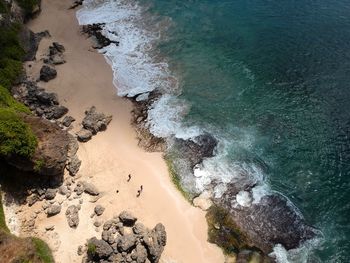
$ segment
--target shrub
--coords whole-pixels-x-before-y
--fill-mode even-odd
[[[0,108],[0,155],[5,156],[17,155],[28,158],[32,156],[34,152],[37,145],[37,140],[35,136],[28,125],[24,123],[18,114],[13,109],[7,108]]]
[[[43,263],[54,263],[54,259],[53,258],[52,253],[49,247],[45,242],[40,239],[36,238],[32,238],[32,240],[34,244],[36,250],[37,256],[41,259]]]
[[[30,113],[30,110],[24,105],[15,100],[11,95],[9,91],[0,85],[0,108],[10,108],[18,112]]]

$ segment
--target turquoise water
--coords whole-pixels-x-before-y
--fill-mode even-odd
[[[288,196],[302,212],[309,223],[322,230],[325,240],[310,258],[322,262],[350,262],[350,227],[349,223],[350,211],[350,111],[350,1],[317,1],[284,1],[278,0],[194,1],[142,1],[151,5],[150,12],[171,18],[173,23],[167,33],[168,39],[159,45],[161,52],[168,58],[171,70],[180,76],[181,97],[192,105],[185,121],[191,124],[215,127],[215,131],[234,141],[229,152],[232,161],[257,162],[263,166],[268,181],[272,188]],[[246,138],[248,133],[253,138],[247,147],[241,144],[241,140]]]
[[[192,137],[203,130],[212,133],[219,141],[217,156],[205,161],[199,176],[195,173],[196,179],[184,169],[184,187],[195,184],[195,190],[204,190],[210,181],[228,182],[235,178],[236,170],[247,172],[253,180],[286,196],[297,206],[309,223],[322,231],[324,239],[308,256],[308,262],[350,262],[350,227],[349,223],[350,211],[350,111],[350,2],[342,0],[335,1],[317,0],[210,0],[169,0],[105,1],[85,0],[83,9],[77,13],[80,24],[106,22],[106,35],[120,42],[119,47],[111,46],[103,50],[114,71],[114,81],[121,96],[133,96],[156,89],[169,93],[154,104],[148,119],[150,129],[155,135],[163,137]]]

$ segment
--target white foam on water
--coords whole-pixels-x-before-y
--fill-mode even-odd
[[[268,255],[274,258],[275,258],[276,262],[279,263],[291,263],[288,259],[288,252],[281,244],[277,244],[273,249],[273,252],[272,252]]]
[[[91,1],[84,1],[83,7],[77,13],[77,17],[80,25],[99,23],[105,23],[102,34],[112,40],[119,41],[119,45],[112,44],[100,50],[105,56],[113,71],[114,78],[113,83],[117,88],[117,92],[119,96],[133,97],[139,94],[150,92],[156,89],[169,90],[177,88],[177,80],[169,73],[168,64],[164,61],[158,61],[150,54],[155,42],[160,38],[159,27],[164,25],[164,23],[152,24],[153,30],[147,30],[147,25],[144,24],[142,8],[133,1],[105,1],[101,2],[89,0]]]
[[[252,199],[249,192],[245,191],[240,191],[236,196],[236,200],[237,202],[240,206],[249,207],[252,203]]]

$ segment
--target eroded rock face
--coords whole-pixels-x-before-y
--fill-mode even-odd
[[[175,139],[175,146],[180,153],[181,153],[183,157],[189,160],[191,168],[198,164],[200,164],[203,160],[205,158],[214,156],[214,151],[217,145],[217,141],[212,135],[208,134],[204,134],[198,136],[193,139],[184,140],[182,139]]]
[[[85,116],[82,122],[83,127],[87,130],[91,131],[93,135],[97,133],[97,132],[106,130],[107,126],[111,121],[112,120],[112,116],[106,116],[105,114],[96,112],[96,109],[93,105],[90,109],[85,112]]]
[[[69,140],[67,132],[61,130],[58,125],[44,119],[28,115],[24,115],[23,118],[25,122],[29,125],[36,136],[38,140],[38,146],[31,160],[20,157],[14,156],[7,158],[8,163],[23,171],[32,171],[42,175],[50,176],[63,175],[65,165],[67,158]]]
[[[248,206],[242,206],[231,201],[236,198],[231,194],[235,192],[229,190],[219,199],[214,199],[214,202],[229,212],[230,217],[241,232],[247,239],[249,246],[253,247],[257,247],[267,254],[271,253],[275,244],[282,244],[287,250],[296,248],[305,241],[314,238],[317,234],[317,230],[307,225],[301,214],[289,200],[283,196],[276,193],[264,196],[258,203],[253,203]]]
[[[53,204],[48,207],[46,212],[48,217],[54,216],[55,215],[61,212],[61,205],[57,204]]]
[[[103,225],[103,231],[101,235],[102,240],[99,240],[95,237],[89,240],[87,246],[88,247],[87,256],[83,262],[130,262],[143,263],[148,262],[155,263],[159,262],[162,253],[166,244],[166,234],[164,226],[159,223],[154,229],[150,230],[140,223],[135,224],[136,218],[126,211],[124,211],[110,220],[106,221]]]

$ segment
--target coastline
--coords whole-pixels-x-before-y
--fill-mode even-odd
[[[52,42],[57,41],[66,47],[65,58],[67,63],[56,67],[58,74],[57,78],[47,83],[41,82],[39,85],[49,91],[57,93],[61,104],[69,108],[69,114],[77,120],[74,124],[73,132],[77,132],[85,110],[94,105],[100,111],[113,115],[113,120],[105,132],[100,133],[90,141],[84,144],[80,144],[78,155],[82,162],[82,167],[76,177],[93,182],[104,195],[95,203],[89,202],[89,198],[84,196],[78,229],[71,230],[67,224],[64,213],[48,219],[45,215],[39,215],[36,222],[36,234],[48,242],[54,251],[54,255],[57,262],[80,262],[82,257],[77,255],[77,249],[79,245],[83,245],[87,239],[97,234],[94,229],[93,222],[90,216],[96,204],[101,204],[106,207],[106,211],[101,218],[106,219],[124,210],[129,210],[147,225],[153,226],[160,221],[164,224],[168,235],[168,241],[162,257],[163,262],[224,262],[224,257],[220,249],[216,246],[207,242],[207,225],[204,212],[190,205],[172,183],[166,164],[162,157],[162,153],[149,153],[139,147],[136,132],[131,124],[132,117],[131,112],[133,108],[131,102],[116,95],[116,90],[112,83],[112,71],[102,55],[92,50],[90,40],[86,40],[80,33],[74,10],[67,10],[70,4],[68,0],[57,2],[50,0],[42,2],[42,13],[27,25],[35,32],[49,30],[53,38],[42,39],[37,54],[37,61],[27,63],[27,70],[28,74],[36,79],[41,65],[40,59]],[[38,208],[37,204],[17,215],[22,218]],[[55,231],[48,236],[44,228],[49,225],[55,225]],[[141,184],[145,189],[140,198],[136,198],[136,191]],[[128,173],[132,174],[132,179],[128,184],[126,181]],[[71,200],[72,204],[78,200]],[[63,207],[69,206],[65,202]],[[187,246],[182,246],[185,241]]]

